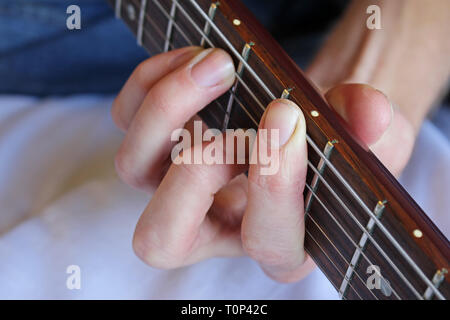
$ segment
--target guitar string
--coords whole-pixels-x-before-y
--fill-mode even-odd
[[[145,14],[146,18],[146,21],[150,22],[153,27],[158,33],[163,40],[168,41],[169,46],[173,49],[175,48],[173,44],[162,32],[155,24],[154,20],[147,14]],[[249,111],[245,107],[241,101],[237,98],[236,94],[229,89],[228,91],[234,98],[249,117],[254,122],[256,122]],[[235,75],[238,79],[238,80],[252,97],[256,100],[256,98],[251,90],[241,77],[236,72]],[[150,39],[160,52],[164,51],[151,34],[144,29],[145,34],[147,34]],[[185,40],[188,44],[192,46],[194,45],[190,39],[183,33],[182,35]],[[173,20],[173,24],[177,30],[182,29]],[[259,107],[264,111],[264,108],[258,100]],[[160,10],[164,10],[163,8],[159,7]]]
[[[344,280],[346,277],[338,268],[333,261],[328,255],[325,251],[316,240],[309,231],[310,230],[305,229],[306,234],[310,235],[309,236],[319,248],[322,252],[332,264],[334,267],[342,277]],[[359,298],[360,300],[364,300],[362,298],[352,285],[351,287],[356,294]],[[338,292],[339,292],[339,289],[336,288]],[[329,281],[332,283],[334,282]],[[349,283],[350,285],[350,282]]]
[[[374,221],[394,246],[409,264],[422,279],[435,293],[439,298],[444,300],[445,298],[432,282],[424,273],[398,242],[386,228],[383,224],[367,206],[364,202],[334,166],[323,154],[317,147],[308,134],[306,137],[312,146],[318,149],[321,155],[324,156],[324,160],[330,167],[333,172],[344,185],[346,188],[358,202],[366,212]],[[268,93],[271,98],[275,99],[275,97],[260,78],[236,50],[226,37],[215,24],[194,0],[190,0],[191,3],[222,39],[226,43],[229,48],[254,77],[264,90]],[[175,2],[179,8],[181,6],[176,2]]]
[[[364,281],[353,267],[351,264],[344,256],[335,245],[333,241],[331,240],[327,234],[319,225],[311,215],[306,215],[305,220],[309,218],[319,230],[323,235],[345,262],[344,265],[346,265],[346,269],[351,268],[354,272],[354,273],[361,282],[375,298],[377,300],[379,300],[377,296],[373,293],[373,291],[369,289]],[[351,279],[347,277],[346,273],[343,278],[343,280],[347,280],[349,284],[351,283]],[[312,193],[312,188],[306,184],[305,185]],[[342,296],[345,292],[341,292]]]
[[[426,276],[420,268],[411,258],[406,252],[398,243],[374,214],[370,211],[366,205],[362,202],[365,211],[370,213],[370,216],[379,227],[384,234],[390,242],[397,250],[420,277],[435,293],[441,300],[445,300],[445,298],[439,290],[435,286]],[[345,180],[340,174],[334,166],[332,168],[330,165],[330,168],[336,176],[340,176],[339,180],[346,185],[347,190],[351,192],[354,198],[356,193],[353,189]],[[328,168],[331,163],[317,146],[312,145],[313,149],[320,154],[320,156],[325,162]],[[369,239],[376,245],[378,249],[386,258],[390,260],[387,255],[379,246],[378,243],[374,242],[373,238],[370,235]],[[345,206],[347,213],[349,210],[338,196],[336,195],[336,199],[341,202],[341,206]],[[403,278],[404,278],[403,274],[399,271],[395,271]],[[414,289],[417,295],[422,299],[424,298]],[[323,181],[325,180],[320,176],[319,178]]]
[[[208,35],[205,35],[203,32],[181,6],[178,2],[174,2],[180,10],[189,21],[195,28],[205,39],[211,47],[214,47],[213,43],[209,39]],[[389,262],[399,274],[403,280],[407,280],[401,273],[396,266],[389,258]],[[209,18],[207,20],[219,35],[222,33],[218,30],[214,23]],[[223,41],[227,43],[228,46],[236,51],[232,45],[228,41],[226,38],[222,38]],[[310,145],[317,150],[317,147],[314,142],[310,138]],[[238,57],[241,62],[246,62],[239,54]],[[167,12],[165,12],[166,18],[174,20],[173,18],[167,15]],[[421,297],[414,288],[413,289],[417,297]],[[319,153],[319,157],[327,158],[323,154]],[[355,219],[351,212],[347,210],[347,211],[352,217],[352,219]],[[406,281],[409,286],[412,287],[408,280]],[[379,250],[382,248],[378,245],[377,248]],[[161,12],[165,10],[160,7]],[[365,233],[365,228],[361,230]],[[153,0],[154,3],[158,0]],[[307,140],[309,137],[307,133]],[[203,11],[200,12],[204,15]],[[387,257],[386,253],[384,256]]]
[[[209,45],[213,48],[215,47],[212,43],[209,38],[195,23],[185,11],[184,8],[179,5],[178,2],[175,2],[176,5],[181,11],[189,20],[191,24],[201,35],[205,37],[205,41],[207,41]],[[263,104],[257,99],[253,92],[237,72],[235,72],[235,76],[239,82],[253,98],[264,113],[265,108]],[[167,11],[160,5],[159,1],[153,0],[153,2],[165,16],[169,21],[171,21],[173,26],[179,31],[181,31],[181,28],[172,16],[171,17]],[[184,32],[180,32],[180,33],[189,45],[194,45],[190,39],[186,36]],[[249,112],[246,110],[247,114]],[[148,15],[146,16],[151,18]]]
[[[366,229],[359,221],[351,212],[345,203],[342,201],[323,176],[312,164],[308,159],[309,166],[332,194],[333,196],[340,204],[358,226],[367,236],[380,253],[382,254],[385,259],[402,279],[405,283],[413,292],[417,297],[419,299],[423,299],[419,292],[415,288],[403,274],[398,268],[396,264],[394,263],[380,246],[378,243]]]
[[[351,266],[347,259],[342,255],[334,244],[330,239],[326,233],[319,227],[315,221],[312,221],[317,225],[321,232],[335,249],[347,264],[346,267]],[[247,114],[253,122],[255,124],[257,124],[255,120],[251,116],[246,109],[243,104],[238,97],[234,93],[230,91],[230,94],[233,94],[235,96],[235,100],[240,104],[241,108],[247,112]],[[356,275],[364,285],[364,282],[357,270],[352,267]],[[156,44],[156,40],[154,40],[151,34],[145,30],[146,34],[152,39],[154,44]],[[222,105],[216,100],[213,100],[216,102],[223,112],[225,112]],[[157,30],[158,34],[163,38],[162,32],[159,30]],[[173,48],[176,48],[170,41],[169,45]],[[157,28],[152,20],[151,25],[155,28]],[[162,48],[157,44],[158,49],[162,52]],[[340,225],[339,226],[345,233],[345,229]],[[370,291],[373,296],[377,299],[376,295],[374,295],[372,291]],[[306,184],[306,185],[310,191],[312,189]],[[316,198],[318,198],[316,194],[312,192]],[[352,240],[350,237],[349,239],[351,242]],[[234,126],[238,127],[235,123]],[[160,40],[166,40],[165,38]],[[345,236],[349,237],[348,234]],[[345,277],[345,279],[350,280]],[[371,263],[370,261],[369,259],[369,263]],[[381,274],[380,275],[382,278]]]
[[[163,48],[158,44],[156,39],[154,38],[152,34],[145,29],[143,29],[143,36],[147,36],[147,37],[157,49],[160,52],[164,52]],[[241,107],[253,122],[255,122],[254,118],[251,115],[237,96],[230,89],[226,91],[235,97],[235,99]],[[154,21],[148,15],[148,19],[146,21],[150,22],[152,26],[160,36],[162,38],[161,40],[167,41],[168,39],[162,33],[160,29],[156,26]],[[220,108],[225,114],[226,112],[224,108],[216,98],[214,101]],[[168,45],[172,48],[170,49],[177,49],[171,41],[168,41]],[[234,119],[230,119],[230,122],[236,126],[234,127],[238,127],[239,126],[235,123]]]
[[[374,265],[372,261],[366,255],[360,246],[356,243],[333,215],[327,207],[316,193],[311,187],[311,186],[306,183],[305,186],[310,191],[314,198],[318,201],[321,206],[333,220],[333,221],[345,235],[352,244],[357,249],[370,265]],[[360,280],[364,283],[364,282],[361,278],[358,273],[357,267],[359,263],[354,266],[350,261],[350,263],[344,258],[336,247],[336,250],[342,257],[346,262],[348,267],[350,267],[354,273],[358,276]],[[375,269],[375,273],[383,280],[388,281],[382,275],[378,269]],[[318,228],[322,230],[322,229],[315,221],[309,213],[306,218],[310,218]],[[402,300],[395,289],[391,287],[392,291],[398,300]],[[332,245],[335,246],[333,242],[327,238]],[[327,234],[324,231],[321,232],[325,235]]]
[[[249,112],[243,106],[243,104],[238,101],[238,102],[243,108],[249,116],[250,116]],[[190,42],[190,41],[186,36],[184,33],[180,32],[180,34],[184,35],[185,39]],[[203,34],[203,36],[207,38],[207,40],[209,40],[207,35]],[[151,20],[151,18],[147,16],[147,20]],[[164,9],[160,7],[161,12]],[[182,30],[178,27],[177,29],[180,31]],[[212,43],[209,44],[213,47]],[[252,118],[253,122],[255,122],[254,119],[253,120]],[[158,45],[159,49],[162,49],[159,47]],[[154,0],[153,3],[154,1],[156,5],[156,3]],[[177,27],[176,23],[175,26]],[[202,30],[197,30],[200,31]],[[184,11],[183,9],[182,11]],[[191,22],[192,24],[192,21]],[[153,23],[152,24],[153,26]],[[156,27],[155,28],[156,30]],[[173,48],[173,45],[172,46]],[[366,258],[367,260],[367,257]]]

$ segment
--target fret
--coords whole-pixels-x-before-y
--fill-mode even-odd
[[[226,35],[222,32],[220,30],[215,23],[212,22],[205,12],[203,12],[201,8],[196,1],[189,1],[198,11],[211,26],[226,45],[225,47],[233,53],[233,55],[239,58],[240,55],[236,48],[232,45]],[[245,60],[239,59],[244,65],[252,75],[254,79],[266,92],[273,100],[275,97],[262,79],[258,75],[248,64]]]
[[[191,4],[189,1],[185,1],[181,2],[179,0],[177,7],[177,14],[178,12],[177,20],[181,26],[191,38],[194,45],[199,45],[202,43],[202,39],[205,43],[205,47],[212,47],[210,37],[204,33],[203,29],[206,24],[204,20],[197,11]],[[211,8],[211,2],[203,4],[202,3],[202,7],[205,11],[209,12]],[[215,20],[215,15],[213,17]]]
[[[121,17],[122,1],[123,0],[115,0],[115,17],[118,19],[122,18]]]
[[[151,0],[127,0],[122,1],[122,6],[127,6],[132,5],[136,7],[139,12],[138,18],[132,21],[126,14],[123,18],[131,30],[137,37],[137,44],[142,46],[152,54],[161,53],[165,42],[165,36],[160,27],[167,25],[167,21],[162,15],[155,15],[149,16],[148,12],[156,12],[155,9],[157,9]],[[122,8],[123,13],[127,11]]]
[[[234,101],[237,102],[240,108],[240,110],[244,111],[245,114],[248,119],[253,125],[247,126],[236,126],[232,127],[235,129],[240,128],[252,128],[257,129],[259,121],[255,120],[247,108],[240,100],[236,95],[235,93],[230,90],[229,89],[229,94],[233,96]],[[234,120],[236,119],[230,117],[231,123],[235,124]]]
[[[163,25],[164,35],[165,42],[163,47],[169,45],[170,49],[179,48],[187,46],[191,46],[195,44],[195,41],[189,31],[185,27],[182,23],[182,20],[179,19],[179,13],[175,5],[175,10],[173,5],[177,3],[170,1],[152,0],[152,2],[155,6],[156,14],[166,20],[167,24]],[[167,36],[168,30],[171,23],[171,32],[170,40]],[[176,11],[173,17],[170,13],[172,9]]]
[[[338,190],[340,184],[333,185],[332,175],[327,177],[328,165],[323,175],[320,175],[318,171],[313,167],[312,169],[318,174],[321,180],[318,193],[322,195],[322,199],[326,206],[333,210],[337,219],[352,237],[352,242],[359,242],[361,236],[356,238],[357,234],[362,234],[361,231],[370,239],[366,255],[372,262],[364,261],[364,267],[359,266],[364,273],[368,265],[373,264],[380,267],[383,275],[390,282],[393,280],[401,279],[400,285],[395,288],[401,298],[410,297],[412,295],[416,298],[420,298],[412,283],[413,279],[408,278],[412,273],[406,273],[402,270],[403,266],[396,261],[397,256],[389,256],[386,252],[386,248],[372,235],[363,227],[368,223],[361,223],[357,217],[358,215],[361,217],[361,212],[351,210],[350,208],[355,208],[356,203],[346,202],[337,194],[343,190]],[[342,244],[342,250],[347,255],[351,249],[350,256],[352,257],[356,247],[343,243],[339,237],[339,233],[335,233],[334,238],[337,242]],[[337,151],[332,154],[332,158],[339,154]],[[326,226],[328,222],[324,220],[321,221]],[[375,250],[369,250],[370,246],[374,246]],[[317,216],[318,212],[314,212],[314,216]],[[312,214],[314,207],[314,201],[311,213]],[[335,204],[333,200],[337,200]]]
[[[201,40],[200,45],[201,47],[205,47],[206,38],[209,36],[210,31],[211,27],[208,21],[206,21],[203,29],[204,36],[203,34]],[[212,22],[213,20],[214,22],[215,13],[219,4],[219,2],[215,2],[217,3],[211,3],[208,13],[208,15]]]
[[[254,23],[234,0],[225,0],[211,13],[212,1],[202,0],[177,1],[163,0],[148,0],[156,9],[150,10],[153,23],[145,15],[142,21],[142,1],[136,0],[133,9],[139,8],[139,19],[132,19],[131,10],[122,11],[123,4],[130,1],[111,1],[115,6],[116,14],[122,17],[134,32],[141,33],[143,45],[147,48],[161,37],[163,50],[197,43],[223,48],[229,51],[236,65],[246,69],[242,75],[237,74],[236,87],[213,102],[199,113],[208,125],[217,128],[228,118],[226,127],[241,128],[256,128],[266,106],[275,97],[273,92],[282,92],[282,98],[289,98],[301,107],[305,115],[307,131],[309,165],[305,192],[306,224],[305,249],[345,299],[393,299],[416,298],[432,299],[450,295],[448,281],[437,282],[441,278],[445,278],[444,270],[448,268],[448,242],[446,252],[437,250],[436,245],[440,240],[430,239],[430,229],[423,223],[424,219],[413,202],[404,202],[405,195],[389,187],[396,182],[385,178],[382,167],[366,152],[355,143],[333,118],[323,100],[286,57],[273,58],[266,53],[277,54],[283,50],[267,47],[267,36],[258,29],[247,29],[247,23]],[[387,298],[381,290],[368,290],[363,280],[368,265],[378,265],[383,278],[391,284],[392,294]],[[257,40],[247,60],[239,52],[248,43]],[[367,208],[376,208],[379,199],[385,199],[383,217],[378,218],[376,212]],[[340,142],[329,151],[316,148],[327,144],[335,139]],[[418,228],[425,235],[421,238],[415,238],[412,232]],[[413,219],[406,214],[407,210],[420,214]],[[161,35],[155,25],[166,32]],[[291,92],[285,88],[299,88]],[[371,172],[382,172],[377,177]],[[161,24],[161,17],[167,21]],[[236,19],[242,23],[233,24]],[[171,23],[171,33],[167,32]]]
[[[401,294],[404,299],[422,299],[425,291],[430,286],[420,278],[410,264],[406,261],[404,257],[400,255],[392,255],[391,258],[395,263],[395,267],[386,262],[386,259],[379,254],[379,250],[375,245],[375,241],[386,252],[395,252],[394,246],[378,227],[373,232],[374,243],[369,242],[366,249],[367,256],[373,257],[374,264],[379,266],[382,273],[391,282],[391,287]],[[414,261],[420,262],[420,268],[431,279],[436,271],[436,267],[434,265],[422,250],[420,250],[412,238],[395,218],[387,205],[386,211],[381,220],[385,226],[389,229],[391,233],[397,234],[402,240],[402,245]],[[405,277],[411,285],[403,285],[397,281],[392,281],[399,277]],[[361,265],[361,268],[367,268],[367,265]]]
[[[290,93],[292,90],[292,88],[288,88],[290,89],[285,89],[283,90],[281,95],[280,98],[283,99],[289,99]]]
[[[154,54],[163,52],[165,41],[165,35],[158,25],[167,25],[162,22],[157,21],[165,19],[161,15],[159,18],[155,17],[145,19],[145,27],[143,31],[143,39],[142,43],[143,47],[149,51],[149,52]],[[147,8],[151,10],[152,2],[147,2]],[[168,19],[164,22],[168,23]],[[147,41],[150,40],[151,44]]]
[[[448,270],[444,268],[440,269],[442,270],[437,270],[432,279],[432,282],[435,288],[439,288],[439,287],[445,279],[445,275],[448,274]],[[423,296],[425,300],[430,300],[433,298],[434,294],[434,292],[431,287],[427,287],[426,291],[425,291]]]
[[[363,233],[353,255],[349,266],[346,272],[346,277],[342,282],[339,291],[340,296],[344,297],[347,291],[349,283],[352,279],[355,272],[355,269],[358,264],[367,245],[369,239],[366,233]],[[374,213],[378,219],[380,219],[385,207],[385,202],[379,201],[374,209]],[[388,297],[393,293],[386,281],[382,277],[381,284],[382,282],[381,288],[384,295]],[[373,218],[371,218],[367,224],[366,229],[368,233],[372,234],[375,227],[375,222]]]
[[[305,239],[309,239],[311,244],[310,248],[315,248],[319,250],[322,256],[326,258],[326,266],[328,267],[328,271],[326,275],[328,279],[338,291],[338,288],[333,280],[340,277],[340,276],[344,277],[346,276],[342,273],[342,269],[336,264],[336,260],[334,256],[330,254],[330,249],[324,249],[320,243],[324,241],[317,240],[313,234],[311,233],[310,229],[305,229]],[[358,294],[357,290],[350,286],[353,292],[357,297],[357,299],[362,300],[362,297]],[[334,273],[337,277],[335,276],[330,279],[330,273]],[[329,268],[330,265],[334,268]],[[321,266],[319,263],[319,267]]]
[[[346,264],[348,268],[346,273],[342,275],[342,281],[350,282],[351,278],[351,275],[348,275],[348,269],[356,269],[355,268],[351,268],[352,264],[350,261],[343,256],[343,252],[336,247],[341,245],[335,241],[329,239],[334,237],[331,235],[330,230],[337,229],[343,234],[342,236],[351,242],[353,248],[358,248],[358,246],[351,238],[348,233],[343,226],[339,223],[334,215],[330,211],[326,206],[316,192],[312,192],[312,188],[306,183],[306,189],[310,191],[314,197],[316,203],[320,204],[321,208],[328,214],[328,221],[331,221],[335,223],[335,225],[324,225],[327,229],[328,234],[327,238],[332,246],[338,254],[342,257]],[[359,292],[366,298],[371,298],[370,295],[371,295],[376,299],[378,299],[376,294],[372,291],[368,290],[366,283],[363,279],[366,275],[358,273],[356,270],[354,272],[358,280],[356,283],[350,284],[349,282],[349,287],[355,289]],[[319,229],[319,225],[311,215],[305,217],[307,224],[311,220]],[[362,250],[361,254],[363,258],[371,264],[371,261]],[[341,298],[345,299],[350,297],[349,295],[341,294]],[[342,283],[341,284],[341,288],[336,287],[337,292],[342,292]],[[394,290],[393,292],[396,298],[401,299]],[[307,229],[311,230],[311,226],[307,225]],[[306,244],[306,251],[310,250]],[[306,238],[306,241],[310,240]],[[316,213],[318,212],[314,211]]]
[[[224,131],[228,128],[228,124],[230,119],[231,112],[237,87],[239,82],[238,79],[236,79],[231,89],[231,94],[230,94],[226,109],[226,113],[224,118],[222,127],[222,131]],[[251,47],[255,44],[251,43],[247,43],[245,44],[243,49],[242,50],[242,57],[246,62],[248,59],[251,51]],[[242,77],[243,72],[244,70],[244,66],[242,62],[241,61],[238,65],[237,70],[236,72],[238,76]]]
[[[314,176],[311,183],[312,191],[308,192],[305,203],[306,203],[305,208],[305,215],[308,215],[311,205],[313,199],[312,194],[312,192],[316,192],[319,184],[319,177],[318,175],[314,175]],[[323,151],[324,155],[327,159],[329,159],[334,148],[334,144],[338,141],[333,140],[332,141],[328,141]],[[325,162],[321,157],[317,166],[317,170],[322,174],[326,166]]]
[[[171,18],[167,26],[166,35],[166,41],[164,47],[164,52],[166,52],[169,50],[169,46],[172,36],[172,31],[175,18],[175,16],[177,5],[176,7],[177,3],[178,0],[173,0],[172,5],[170,11],[170,16]]]
[[[141,0],[140,10],[139,15],[138,27],[137,32],[137,44],[140,46],[142,46],[142,41],[144,30],[144,21],[147,4],[147,0]]]

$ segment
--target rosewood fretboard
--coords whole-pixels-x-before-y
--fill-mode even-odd
[[[344,299],[446,299],[450,297],[450,282],[446,273],[449,267],[450,249],[448,241],[374,155],[359,144],[349,135],[321,95],[271,36],[238,0],[222,0],[218,3],[205,0],[109,0],[118,17],[122,18],[137,37],[138,43],[153,54],[185,46],[196,45],[220,47],[228,51],[238,67],[238,78],[235,87],[198,113],[211,128],[256,128],[266,105],[275,98],[283,96],[292,100],[301,107],[307,121],[309,169],[304,197],[307,211],[305,248]],[[369,279],[372,274],[380,275],[378,283]],[[371,266],[378,266],[379,273]],[[368,279],[375,287],[368,286]]]

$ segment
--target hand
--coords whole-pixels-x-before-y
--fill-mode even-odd
[[[204,50],[197,47],[189,47],[158,55],[143,62],[132,74],[113,104],[112,115],[116,125],[127,133],[116,157],[117,172],[127,184],[149,191],[156,190],[138,222],[133,239],[133,247],[137,255],[149,265],[159,268],[175,268],[191,264],[210,257],[247,255],[256,260],[271,278],[284,282],[298,281],[315,266],[303,249],[304,230],[304,205],[302,196],[307,168],[307,152],[305,136],[305,120],[299,108],[292,101],[279,99],[269,103],[258,128],[280,129],[280,147],[271,151],[279,154],[279,170],[273,175],[260,175],[260,166],[252,163],[249,167],[241,165],[171,164],[170,153],[174,143],[169,139],[173,130],[184,127],[190,130],[196,113],[210,102],[228,90],[234,81],[234,66],[228,54],[219,49]],[[394,170],[400,170],[408,158],[410,145],[397,147],[402,138],[403,118],[395,111],[384,94],[366,85],[346,84],[337,86],[327,92],[326,98],[347,123],[350,131],[375,151],[386,165]],[[248,169],[248,179],[243,173]],[[394,160],[392,154],[399,155]]]

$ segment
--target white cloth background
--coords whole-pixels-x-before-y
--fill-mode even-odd
[[[94,96],[42,99],[4,95],[0,100],[0,299],[53,299],[178,299],[336,299],[337,293],[318,269],[302,281],[292,284],[279,284],[267,278],[254,262],[247,258],[225,259],[221,258],[211,259],[189,267],[168,271],[153,269],[143,264],[134,254],[131,247],[132,234],[138,218],[149,199],[148,195],[130,188],[118,180],[113,169],[113,156],[123,136],[113,125],[109,113],[111,98]],[[448,140],[428,121],[421,131],[413,157],[402,178],[407,189],[448,237],[450,230],[448,211],[450,204],[448,190],[450,183],[450,148]],[[69,290],[66,286],[66,267],[77,264],[81,269],[81,290]]]

